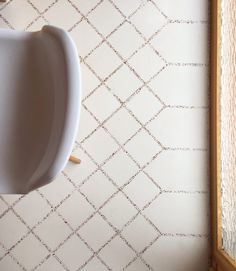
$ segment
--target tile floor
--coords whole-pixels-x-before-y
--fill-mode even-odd
[[[208,264],[208,152],[207,136],[208,132],[208,0],[25,0],[9,0],[0,5],[0,27],[33,31],[38,30],[45,24],[53,24],[68,30],[76,42],[81,59],[83,83],[83,93],[81,123],[73,153],[82,159],[82,164],[78,166],[69,163],[61,175],[51,184],[24,196],[0,195],[0,270],[6,271],[27,270],[47,271],[51,270],[64,271],[74,271],[78,270],[91,271],[117,270],[138,271],[206,271]]]

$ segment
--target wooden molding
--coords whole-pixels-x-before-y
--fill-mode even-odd
[[[220,112],[220,98],[221,58],[220,54],[221,48],[221,0],[211,0],[211,48],[210,46],[211,71],[210,87],[211,91],[211,109],[210,118],[211,122],[210,147],[210,163],[211,185],[211,230],[212,244],[211,248],[212,254],[212,266],[208,271],[236,271],[236,262],[226,254],[222,247],[222,223],[221,200],[221,135]]]

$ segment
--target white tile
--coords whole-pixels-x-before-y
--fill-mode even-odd
[[[124,189],[124,191],[133,202],[140,208],[142,208],[152,200],[153,200],[155,196],[159,194],[159,192],[160,192],[158,188],[145,174],[141,172],[132,180],[132,182],[127,185]]]
[[[121,101],[124,101],[140,87],[142,83],[139,78],[135,75],[133,71],[126,66],[128,65],[122,65],[122,67],[115,72],[107,81],[107,85],[111,88],[111,92],[118,96]]]
[[[99,258],[94,257],[89,261],[90,262],[83,267],[83,271],[95,271],[93,270],[100,271],[107,271],[107,269],[105,265],[99,260],[97,259]]]
[[[52,213],[44,222],[37,227],[34,231],[44,243],[47,243],[47,246],[52,250],[56,249],[70,234],[72,232],[69,228],[67,224],[56,214]]]
[[[82,62],[81,65],[81,77],[83,78],[82,87],[82,94],[83,98],[90,94],[99,84],[100,82],[99,80],[91,70]]]
[[[75,229],[83,223],[90,217],[94,210],[91,206],[81,194],[77,192],[75,192],[61,205],[58,209],[59,212],[68,223]]]
[[[151,1],[148,1],[145,5],[140,8],[137,13],[136,13],[131,17],[131,21],[146,38],[149,38],[156,32],[165,24],[166,20],[164,16],[162,15]]]
[[[15,210],[27,224],[31,227],[32,227],[40,221],[49,213],[51,209],[49,205],[46,201],[46,200],[41,197],[35,190],[27,195],[22,199],[18,202],[14,208]],[[34,210],[32,213],[32,209]]]
[[[208,41],[207,34],[208,36],[207,28],[208,26],[204,24],[175,24],[171,23],[166,26],[151,42],[156,49],[168,62],[179,63],[207,63],[208,57]]]
[[[164,101],[166,105],[172,105],[195,106],[208,106],[208,90],[209,86],[208,81],[208,67],[188,66],[168,66],[150,82],[149,85],[160,98]]]
[[[108,133],[103,130],[105,129],[100,128],[100,129],[96,131],[93,135],[93,136],[86,140],[83,144],[83,146],[88,152],[94,158],[96,162],[100,164],[103,162],[110,156],[118,149],[118,145],[117,144],[111,137]]]
[[[206,238],[190,237],[160,237],[143,255],[144,259],[149,262],[154,270],[182,271],[185,270],[197,271],[202,270],[208,270],[208,242]]]
[[[134,253],[125,243],[120,237],[117,237],[111,241],[99,254],[101,257],[108,265],[111,269],[112,270],[121,270],[133,259],[135,255]]]
[[[25,195],[11,194],[2,194],[1,196],[8,204],[12,206],[13,205],[17,202],[20,200],[18,199],[25,197]]]
[[[88,18],[92,23],[98,30],[102,35],[107,36],[114,28],[118,27],[121,22],[123,21],[123,17],[108,0],[104,0],[95,10],[88,15]]]
[[[143,80],[148,81],[153,75],[157,74],[160,69],[164,66],[164,62],[162,60],[149,45],[146,45],[146,46],[139,50],[138,53],[133,56],[128,62],[135,70],[137,73]]]
[[[52,5],[54,1],[52,0],[40,0],[42,1],[34,0],[30,0],[31,3],[41,12],[45,11],[48,7]]]
[[[124,15],[128,17],[129,16],[134,12],[141,6],[143,1],[141,0],[128,0],[130,1],[124,0],[114,1],[115,4]]]
[[[81,0],[72,0],[73,4],[79,9],[79,11],[83,13],[83,15],[85,15],[93,9],[94,9],[94,8],[97,4],[98,3],[101,1],[97,0],[85,0],[87,1]]]
[[[80,184],[92,174],[97,168],[97,167],[94,163],[88,156],[81,148],[77,148],[72,154],[76,157],[78,157],[81,161],[80,165],[70,162],[69,161],[64,170],[67,175],[71,180],[74,184],[78,185]]]
[[[40,191],[50,203],[51,204],[54,206],[58,205],[62,199],[63,200],[68,194],[70,194],[74,187],[73,186],[61,173],[54,181],[47,185],[41,188],[40,187]]]
[[[174,148],[207,148],[207,131],[208,111],[204,109],[173,109],[167,108],[160,113],[147,127],[151,132],[164,146]]]
[[[81,186],[81,191],[87,196],[91,203],[95,205],[98,209],[114,192],[115,194],[116,189],[115,187],[107,178],[101,171],[97,172],[91,176],[87,182]]]
[[[208,195],[204,194],[168,193],[163,193],[144,211],[145,215],[153,222],[162,233],[175,234],[208,234]]]
[[[60,263],[54,258],[56,257],[50,256],[49,259],[46,260],[43,264],[39,266],[40,267],[35,270],[40,271],[46,271],[51,270],[64,271],[64,269]]]
[[[63,263],[67,266],[69,270],[74,271],[76,270],[84,264],[85,264],[87,260],[91,257],[92,253],[87,247],[77,236],[78,235],[74,235],[55,253]]]
[[[149,222],[140,215],[131,223],[131,224],[122,231],[122,235],[131,245],[136,251],[140,252],[148,246],[159,234],[153,226],[151,226]]]
[[[137,212],[137,211],[131,204],[124,195],[120,192],[107,203],[101,210],[102,214],[104,214],[108,221],[112,223],[116,228],[121,229]]]
[[[27,228],[26,227],[16,216],[12,211],[9,211],[1,218],[0,223],[0,229],[1,227],[0,235],[0,239],[2,244],[7,248],[9,248],[16,244],[18,240],[28,232]]]
[[[0,215],[1,215],[6,211],[8,207],[6,203],[2,200],[0,200]]]
[[[88,24],[86,20],[82,20],[71,32],[71,35],[75,42],[77,46],[78,52],[82,57],[84,57],[93,49],[97,46],[102,39],[96,32],[92,27],[90,24]]]
[[[91,112],[95,115],[98,120],[102,122],[110,116],[120,105],[120,104],[117,100],[107,88],[103,86],[102,86],[96,90],[89,98],[88,97],[84,103],[84,104],[89,110]]]
[[[36,11],[31,6],[27,1],[15,0],[9,3],[2,11],[1,9],[1,15],[6,18],[7,18],[7,20],[15,29],[24,30],[30,23],[34,21],[34,20],[38,15]],[[21,12],[18,11],[20,10]]]
[[[88,63],[101,79],[104,79],[114,72],[115,69],[121,64],[121,60],[120,59],[116,54],[113,49],[109,47],[106,43],[103,43],[102,45],[97,48],[95,52],[94,52],[86,59],[86,63]]]
[[[124,185],[131,177],[135,175],[138,170],[138,169],[137,165],[133,162],[131,158],[128,157],[126,153],[122,150],[121,150],[117,153],[102,167],[117,185],[120,186]]]
[[[204,0],[197,0],[199,1],[191,0],[174,0],[176,1],[168,0],[154,0],[158,6],[161,10],[163,12],[171,19],[174,20],[194,20],[198,21],[203,20],[207,20],[208,18],[208,1]]]
[[[88,110],[83,106],[82,105],[81,109],[79,125],[79,129],[77,134],[76,141],[80,143],[81,142],[86,138],[97,128],[99,124],[94,118]]]
[[[115,232],[114,231],[108,224],[100,215],[97,214],[84,225],[82,227],[78,232],[80,235],[89,245],[95,251],[99,250],[102,246],[104,246],[107,241],[113,236]]]
[[[46,23],[47,24],[46,20],[40,17],[40,18],[37,17],[36,21],[35,19],[33,23],[26,27],[28,28],[25,30],[32,32],[36,31],[40,31],[43,27]]]
[[[108,38],[109,41],[112,45],[124,59],[126,59],[130,56],[141,46],[144,41],[142,38],[131,24],[127,22],[126,21],[123,25]]]
[[[125,148],[140,166],[144,165],[152,159],[161,149],[161,147],[156,142],[145,130],[141,130],[134,138],[125,145]]]
[[[1,16],[0,21],[0,27],[5,29],[9,29],[10,28],[7,24],[3,19]]]
[[[141,90],[138,94],[131,98],[131,100],[127,103],[127,107],[131,110],[138,119],[140,121],[144,124],[148,121],[156,114],[161,110],[163,106],[157,98],[145,87],[141,89]]]
[[[128,271],[146,271],[151,270],[146,266],[148,265],[146,265],[142,262],[140,258],[139,258],[136,260],[125,269]]]
[[[38,265],[39,265],[42,260],[46,258],[49,254],[48,250],[41,243],[30,233],[27,237],[16,246],[12,251],[13,254],[26,269],[27,270],[31,270]]]
[[[68,30],[77,22],[81,19],[81,16],[76,10],[69,2],[70,1],[57,1],[53,6],[52,8],[48,9],[48,11],[44,14],[45,18],[49,21],[49,23],[58,27],[60,27],[66,30]],[[66,21],[65,19],[66,17]]]
[[[2,247],[2,243],[0,246],[0,257],[4,256],[6,254],[7,250]]]
[[[7,256],[3,258],[0,262],[0,269],[3,270],[17,271],[21,271],[23,269],[9,256]]]
[[[119,111],[114,114],[114,116],[105,123],[105,126],[118,141],[122,144],[123,144],[133,136],[138,130],[141,126],[125,108],[121,108]]]
[[[208,152],[196,151],[170,151],[166,150],[159,155],[157,157],[145,170],[157,183],[162,189],[172,191],[172,190],[179,191],[207,191],[209,183],[208,176],[208,159],[209,155]]]

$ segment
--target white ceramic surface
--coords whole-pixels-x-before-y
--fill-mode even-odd
[[[29,33],[21,31],[0,29],[0,145],[0,193],[26,193],[50,182],[64,167],[72,150],[72,145],[74,141],[79,117],[80,91],[80,78],[79,61],[76,48],[72,40],[64,30],[50,26],[44,26],[41,31]]]

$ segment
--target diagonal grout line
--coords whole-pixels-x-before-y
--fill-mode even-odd
[[[57,253],[55,252],[66,243],[72,236],[77,235],[80,240],[84,243],[93,254],[92,255],[82,266],[83,267],[93,258],[95,253],[94,251],[84,239],[77,233],[77,229],[74,229],[70,224],[63,216],[59,211],[57,211],[59,205],[55,211],[55,212],[63,221],[66,225],[70,228],[71,232],[67,238],[60,243],[53,251],[53,253],[57,258],[58,256],[54,253]],[[43,199],[46,200],[46,201],[51,208],[53,208],[53,207],[49,200],[47,200],[43,194],[39,191],[38,192]],[[102,264],[108,268],[109,271],[110,269],[106,263],[99,257],[97,255],[97,257],[101,262]],[[91,205],[90,201],[86,197],[81,194],[86,200],[86,201]],[[84,224],[86,224],[89,220],[88,218]],[[75,186],[75,185],[71,180],[70,182]],[[67,269],[66,265],[64,263],[64,265],[66,268]]]
[[[21,237],[12,247],[8,249],[4,256],[0,258],[0,261],[7,255],[20,243],[31,233],[32,233],[37,240],[48,250],[49,254],[35,266],[32,270],[32,271],[35,270],[45,262],[51,254],[61,265],[63,265],[61,260],[54,254],[52,249],[48,247],[34,231],[37,227],[43,223],[52,213],[55,213],[55,208],[52,207],[54,206],[50,206],[51,208],[51,210],[44,216],[42,220],[37,223],[32,227],[30,227],[18,213],[12,208],[12,211],[17,218],[25,225],[28,230],[28,232]],[[69,271],[69,269],[65,268],[64,269],[68,271]],[[4,202],[7,204],[7,203],[5,200]],[[42,195],[39,192],[40,196]],[[63,203],[62,201],[61,205]]]
[[[23,265],[16,259],[12,253],[8,252],[8,250],[0,241],[0,246],[2,247],[6,254],[6,256],[8,256],[20,267],[23,271],[27,271]]]
[[[0,18],[5,22],[10,29],[14,29],[14,28],[6,18],[0,14]]]
[[[50,23],[48,21],[44,16],[44,12],[40,12],[40,10],[33,4],[31,0],[27,0],[27,1],[33,9],[37,12],[41,19],[42,18],[46,23]],[[50,6],[51,9],[55,3],[54,1],[53,5]],[[26,27],[27,30],[29,27]],[[33,23],[32,21],[31,26]]]
[[[36,22],[37,22],[39,18],[42,18],[48,25],[49,23],[49,22],[44,16],[44,14],[56,4],[59,0],[54,0],[54,2],[53,2],[42,12],[40,12],[36,6],[30,1],[32,0],[27,0],[27,1],[32,8],[38,13],[38,16],[30,23],[26,26],[25,30],[26,30]]]
[[[130,244],[121,234],[121,233],[127,226],[131,224],[136,217],[140,214],[140,210],[138,210],[137,206],[136,208],[138,211],[131,219],[127,221],[125,225],[123,226],[121,230],[118,229],[110,222],[109,221],[104,214],[103,215],[100,211],[114,196],[114,194],[116,195],[118,191],[119,193],[120,188],[118,188],[119,190],[113,194],[104,204],[97,209],[95,205],[91,203],[84,193],[82,193],[78,188],[78,190],[87,200],[95,210],[94,214],[91,216],[83,226],[96,214],[98,213],[113,229],[116,233],[115,235],[114,235],[96,252],[96,255],[117,236],[119,236],[131,249],[137,256],[138,254],[138,253]],[[147,267],[149,267],[149,265],[140,257],[140,258]],[[78,231],[81,226],[79,226],[76,231]],[[73,181],[68,177],[71,182]],[[149,270],[151,270],[150,267]],[[118,187],[117,184],[116,186]]]
[[[101,5],[102,2],[104,2],[104,0],[101,0],[92,8],[84,15],[71,0],[67,0],[74,8],[77,12],[81,15],[82,19],[76,22],[68,31],[69,32],[73,31],[74,27],[75,29],[81,21],[82,20],[86,20],[87,22],[87,19],[88,15],[100,5]]]
[[[12,1],[13,3],[13,0],[10,0],[8,1],[4,4],[2,5],[4,6],[0,7],[0,11],[4,10]]]
[[[0,199],[7,205],[7,209],[0,215],[0,219],[6,215],[21,199],[25,197],[25,195],[21,195],[18,199],[11,204],[10,204],[4,199],[2,195],[0,195]]]

